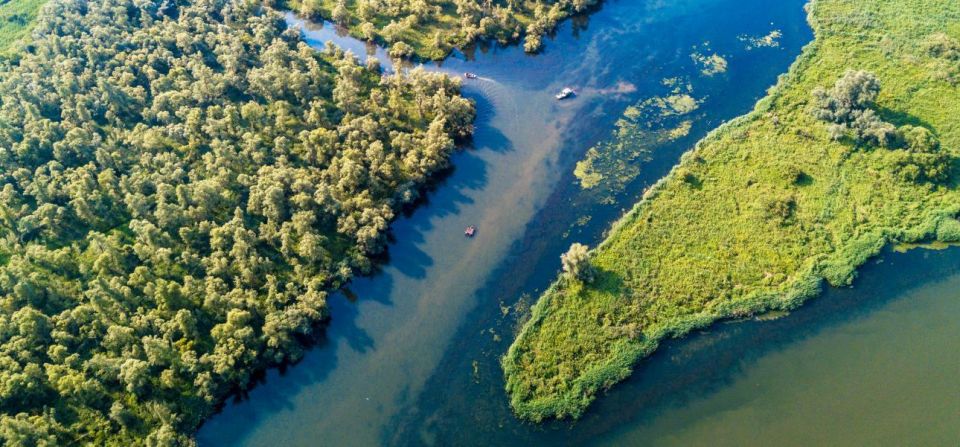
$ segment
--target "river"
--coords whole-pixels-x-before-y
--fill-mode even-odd
[[[350,287],[357,301],[335,296],[330,302],[332,318],[324,340],[297,365],[267,373],[263,381],[206,423],[196,437],[200,445],[503,445],[608,443],[613,444],[710,444],[718,433],[738,442],[776,438],[750,438],[758,421],[737,421],[778,411],[818,375],[840,375],[854,384],[877,384],[851,376],[859,365],[831,362],[832,356],[855,362],[843,349],[864,349],[852,341],[841,343],[845,325],[867,325],[883,307],[864,302],[906,306],[929,301],[893,298],[906,290],[904,285],[891,286],[886,298],[861,298],[862,289],[832,291],[803,310],[775,321],[727,324],[667,346],[641,365],[635,377],[596,402],[582,421],[531,425],[518,422],[508,410],[498,360],[508,347],[523,307],[555,278],[561,253],[573,242],[598,243],[609,226],[653,182],[664,175],[684,151],[718,124],[748,111],[812,38],[800,0],[729,0],[623,1],[606,2],[601,10],[563,23],[542,54],[530,57],[516,47],[485,46],[426,67],[451,73],[476,72],[481,79],[465,81],[464,94],[478,102],[478,118],[473,144],[453,157],[455,168],[428,196],[424,204],[393,224],[389,259],[373,277],[357,279]],[[678,78],[692,86],[702,103],[689,134],[645,159],[640,176],[610,198],[581,191],[572,174],[573,166],[593,144],[607,137],[627,105],[664,93],[663,79]],[[290,16],[287,20],[302,27],[307,41],[319,47],[329,40],[358,54],[383,54],[328,27],[309,26]],[[730,64],[726,72],[706,77],[690,57],[693,52],[721,54]],[[960,316],[958,308],[936,300],[919,314]],[[817,414],[795,420],[796,424],[821,421],[814,396],[793,411]],[[752,47],[749,40],[777,30],[782,33],[778,47]],[[837,301],[854,303],[829,318],[818,318],[818,305]],[[580,93],[572,100],[558,102],[551,96],[566,85]],[[958,365],[955,344],[938,365]],[[956,398],[937,414],[958,416]],[[480,229],[473,240],[462,237],[467,224]],[[750,387],[756,385],[767,400],[751,399]],[[757,405],[737,413],[728,410],[736,405]],[[798,429],[784,420],[782,434]],[[785,368],[792,361],[803,361],[804,368]],[[891,327],[877,322],[877,332]],[[820,358],[812,364],[803,355]],[[891,359],[885,368],[900,365]]]

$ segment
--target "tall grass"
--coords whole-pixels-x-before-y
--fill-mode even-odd
[[[884,85],[878,103],[880,115],[896,125],[912,124],[927,127],[939,137],[943,149],[955,157],[960,154],[960,62],[929,52],[929,40],[938,36],[960,41],[960,3],[952,0],[814,0],[809,6],[809,20],[817,36],[775,88],[750,113],[714,131],[682,159],[681,163],[620,221],[592,255],[602,279],[586,287],[558,281],[539,300],[530,319],[503,360],[507,391],[517,415],[535,421],[550,417],[578,417],[598,393],[630,375],[633,365],[656,349],[661,339],[680,336],[721,319],[746,316],[773,309],[789,309],[818,294],[824,281],[836,286],[850,285],[858,267],[889,243],[960,239],[958,175],[956,167],[949,182],[938,184],[906,181],[896,174],[902,150],[858,147],[849,142],[831,140],[824,125],[809,112],[812,89],[831,86],[848,68],[873,71]],[[790,201],[790,219],[769,215],[770,202]],[[641,325],[640,335],[622,329],[629,325]]]

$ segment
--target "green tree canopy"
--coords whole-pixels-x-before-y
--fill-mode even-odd
[[[362,66],[336,48],[315,52],[274,12],[246,1],[55,0],[41,13],[32,43],[18,59],[0,65],[0,416],[2,443],[164,444],[182,442],[229,392],[248,386],[255,371],[300,357],[304,340],[326,316],[326,294],[370,266],[369,255],[383,251],[387,226],[399,208],[412,202],[433,173],[447,166],[456,139],[468,136],[475,109],[452,79],[420,70],[388,76]]]

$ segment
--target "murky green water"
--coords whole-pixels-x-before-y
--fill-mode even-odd
[[[684,369],[695,371],[705,369],[692,363],[714,363],[713,367],[691,376],[691,385],[674,390],[620,428],[602,437],[601,445],[728,446],[759,445],[798,446],[820,445],[953,446],[960,442],[960,248],[941,252],[918,251],[905,254],[885,254],[880,263],[867,266],[853,289],[833,290],[788,317],[772,322],[721,325],[689,341],[675,344],[654,360],[651,375],[657,377]],[[643,396],[650,396],[650,388],[641,376],[626,385]]]
[[[516,327],[515,304],[535,296],[555,278],[559,255],[574,241],[597,244],[606,229],[650,183],[663,176],[686,149],[723,121],[747,112],[811,39],[800,0],[682,0],[668,1],[621,0],[606,3],[600,12],[563,24],[544,54],[531,57],[516,48],[487,48],[468,57],[460,55],[428,69],[479,73],[481,80],[465,82],[465,94],[477,100],[479,115],[473,147],[455,156],[456,170],[429,194],[426,204],[394,224],[390,260],[375,277],[357,280],[351,287],[360,300],[332,299],[332,320],[325,340],[297,365],[268,373],[263,383],[208,422],[197,436],[201,445],[578,445],[594,442],[619,445],[676,444],[856,444],[896,425],[887,421],[899,402],[932,401],[919,391],[903,387],[918,373],[916,356],[942,355],[925,363],[942,374],[929,376],[930,392],[942,399],[929,405],[930,428],[922,444],[960,438],[948,430],[958,425],[958,369],[956,333],[934,327],[960,318],[959,300],[941,299],[949,285],[918,293],[935,299],[910,298],[907,288],[950,278],[943,266],[960,265],[960,255],[936,251],[937,260],[923,265],[923,256],[899,255],[916,269],[897,269],[862,282],[882,286],[876,294],[868,288],[831,292],[795,314],[775,321],[719,325],[708,333],[670,344],[639,366],[636,376],[599,401],[581,421],[534,425],[519,423],[508,410],[499,363]],[[615,121],[629,104],[664,93],[663,79],[675,77],[689,83],[703,102],[689,135],[643,160],[642,175],[610,198],[581,192],[572,175],[573,164],[595,143],[609,134]],[[730,62],[727,73],[704,77],[689,55],[707,50],[723,55]],[[337,35],[329,28],[306,27],[305,36],[315,45],[331,39],[359,54],[366,51],[364,44]],[[784,33],[777,48],[747,48],[747,37],[766,35],[775,29]],[[581,91],[574,101],[556,102],[551,95],[567,84]],[[906,332],[922,328],[945,336],[906,337]],[[478,237],[466,240],[461,233],[466,225],[478,225]],[[929,301],[929,307],[884,311],[885,306],[920,306]],[[903,311],[917,320],[880,317]],[[914,324],[908,329],[894,329],[892,319]],[[926,426],[904,420],[901,427]]]

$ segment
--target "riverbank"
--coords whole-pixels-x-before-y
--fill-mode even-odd
[[[881,117],[897,125],[910,124],[926,127],[939,137],[942,149],[954,157],[960,141],[960,128],[955,118],[959,100],[953,80],[956,60],[931,46],[946,38],[947,48],[956,38],[960,7],[950,2],[905,0],[876,4],[865,1],[822,0],[811,3],[810,20],[817,37],[769,96],[760,102],[751,114],[729,123],[709,136],[612,229],[610,237],[593,252],[593,261],[600,273],[597,281],[587,286],[559,280],[543,296],[503,362],[512,407],[523,419],[540,420],[550,417],[579,416],[600,391],[629,376],[634,364],[657,348],[663,338],[679,336],[723,318],[743,316],[771,309],[790,309],[819,293],[822,280],[838,286],[851,284],[856,268],[891,242],[956,239],[958,195],[953,181],[943,184],[906,181],[896,174],[893,162],[903,150],[867,150],[828,138],[826,127],[810,114],[808,104],[815,87],[830,87],[849,68],[874,71],[884,85],[879,101]],[[786,211],[771,217],[770,209]]]

